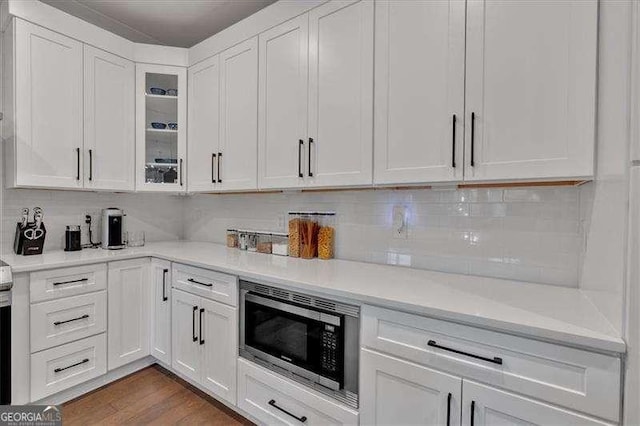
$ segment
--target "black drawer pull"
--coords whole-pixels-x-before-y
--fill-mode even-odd
[[[212,153],[211,166],[211,181],[212,183],[216,183],[216,181],[214,171],[214,163],[215,165],[216,154],[214,153]]]
[[[168,299],[167,295],[166,294],[166,278],[168,271],[168,269],[163,269],[163,281],[162,285],[163,295],[162,301],[167,301]]]
[[[298,152],[298,175],[301,179],[303,176],[301,162],[302,162],[301,158],[302,154],[302,150],[304,145],[304,141],[301,139],[299,139]]]
[[[217,181],[218,183],[222,183],[222,180],[220,176],[221,172],[220,163],[220,161],[222,157],[222,153],[220,152],[218,153],[217,162],[217,167],[218,165],[217,174]]]
[[[183,186],[183,159],[180,159],[179,162],[179,185],[182,186]]]
[[[270,405],[284,413],[290,416],[303,423],[305,423],[307,419],[307,417],[306,416],[298,417],[290,412],[278,406],[277,405],[275,400],[271,399],[268,403]]]
[[[192,336],[193,342],[195,342],[199,339],[198,338],[195,334],[195,317],[197,310],[198,312],[198,307],[196,306],[193,307],[192,316]]]
[[[451,406],[452,393],[448,393],[447,402],[447,418],[446,425],[449,426],[450,426],[450,422]]]
[[[209,287],[212,287],[213,285],[214,284],[208,283],[206,283],[198,281],[192,278],[188,278],[187,281],[193,283]]]
[[[206,342],[205,341],[203,338],[202,325],[203,327],[203,314],[205,311],[204,307],[200,309],[199,322],[199,329],[200,339],[199,344],[202,345]]]
[[[81,278],[83,279],[69,280],[71,281],[55,282],[53,284],[54,286],[67,284],[79,282],[84,282],[88,281],[88,278]]]
[[[309,177],[313,177],[312,168],[312,147],[314,143],[314,139],[313,138],[309,138],[308,165],[308,175]]]
[[[452,123],[453,121],[452,128],[452,167],[455,168],[456,166],[455,156],[456,154],[456,123],[457,119],[456,114],[453,114]]]
[[[93,168],[92,164],[93,160],[92,149],[90,149],[88,150],[89,154],[89,181],[92,181]]]
[[[90,361],[90,360],[86,358],[81,361],[74,364],[70,365],[66,367],[58,368],[54,369],[54,373],[58,373],[71,368],[81,365]]]
[[[473,167],[475,166],[475,114],[473,111],[471,114],[471,145],[470,149],[471,151],[470,166]]]
[[[499,357],[495,357],[491,358],[473,354],[465,352],[455,349],[439,345],[433,340],[428,340],[428,346],[435,347],[447,351],[467,356],[473,358],[501,365],[503,364],[503,360]]]
[[[85,314],[79,317],[67,320],[63,321],[57,321],[53,323],[56,326],[67,323],[80,320],[89,318],[89,314]]]
[[[77,173],[76,180],[80,181],[80,148],[76,148],[77,160]]]
[[[470,426],[474,426],[475,420],[475,401],[472,401],[471,404],[470,422]]]

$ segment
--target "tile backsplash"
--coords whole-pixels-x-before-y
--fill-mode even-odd
[[[580,190],[575,187],[541,187],[537,188],[491,189],[420,189],[319,192],[294,192],[258,194],[196,195],[183,199],[184,237],[189,240],[224,243],[226,229],[232,227],[279,231],[286,230],[286,213],[291,210],[333,210],[337,211],[336,258],[398,265],[449,272],[487,276],[577,287],[583,242],[580,214]],[[399,235],[394,231],[394,211],[406,211],[407,230]]]
[[[118,207],[123,209],[126,215],[125,222],[125,230],[138,231],[145,231],[146,241],[173,240],[181,239],[182,233],[182,223],[180,218],[182,197],[159,194],[122,194],[87,192],[14,189],[3,189],[2,194],[0,231],[1,242],[0,253],[12,252],[14,239],[15,225],[21,215],[22,207],[28,207],[33,213],[33,207],[38,206],[44,209],[44,220],[47,230],[45,250],[63,249],[64,245],[64,233],[66,225],[81,225],[83,244],[88,242],[88,229],[85,223],[85,214],[92,214],[93,242],[100,242],[101,218],[101,209],[108,207]]]

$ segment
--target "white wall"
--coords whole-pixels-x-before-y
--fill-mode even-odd
[[[442,271],[505,278],[575,287],[578,283],[582,241],[579,220],[579,189],[575,187],[550,188],[438,190],[434,189],[316,192],[272,194],[199,195],[186,198],[184,207],[185,239],[224,243],[226,228],[241,228],[283,231],[286,213],[292,210],[335,210],[338,218],[336,252],[337,258],[379,263],[395,264]],[[392,229],[392,212],[395,205],[406,206],[409,220],[408,238],[395,238]]]

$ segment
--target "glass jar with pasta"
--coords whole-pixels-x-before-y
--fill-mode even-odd
[[[319,213],[319,224],[317,242],[317,248],[318,258],[326,260],[335,258],[334,257],[336,217],[334,212],[326,212],[324,213]]]

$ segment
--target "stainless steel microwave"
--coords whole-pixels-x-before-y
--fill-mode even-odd
[[[355,408],[358,404],[359,332],[359,307],[251,282],[240,281],[240,355],[290,377]]]

